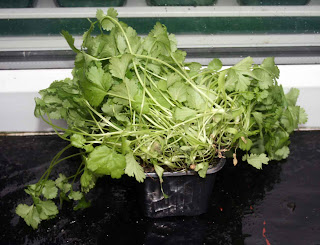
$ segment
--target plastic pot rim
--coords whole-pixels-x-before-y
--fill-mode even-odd
[[[169,172],[165,172],[163,173],[163,177],[178,176],[195,175],[199,174],[195,171],[187,171],[181,170],[183,171]],[[208,171],[207,169],[207,174],[212,174],[217,172],[222,169],[225,164],[226,160],[225,158],[221,158],[218,163],[218,164],[212,167],[209,167]],[[157,178],[158,178],[158,176],[155,172],[151,172],[149,173],[145,173],[146,175],[146,177]]]

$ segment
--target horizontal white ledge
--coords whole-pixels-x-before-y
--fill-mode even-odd
[[[120,18],[146,18],[153,17],[157,18],[180,17],[283,17],[287,16],[320,17],[320,7],[319,3],[314,5],[296,6],[219,6],[221,5],[213,6],[178,6],[180,7],[172,6],[165,6],[167,7],[159,6],[139,6],[141,7],[129,6],[119,7],[115,8],[118,12]],[[36,19],[59,18],[95,18],[97,7],[87,7],[85,8],[34,8],[12,9],[0,9],[0,19]],[[108,8],[100,8],[106,12]]]

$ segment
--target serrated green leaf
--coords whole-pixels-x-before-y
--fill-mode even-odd
[[[90,201],[86,201],[85,197],[83,197],[73,209],[76,211],[76,210],[83,209],[87,208],[91,206],[91,202]]]
[[[265,155],[267,154],[262,154],[258,155],[254,154],[250,154],[250,156],[247,155],[246,159],[248,163],[258,169],[262,169],[262,164],[268,164],[269,160],[269,158]]]
[[[98,9],[96,13],[96,16],[100,23],[103,29],[109,31],[113,28],[115,27],[115,26],[114,22],[106,17],[106,16],[101,9]],[[107,16],[111,17],[112,19],[116,21],[118,20],[117,17],[118,14],[116,10],[112,8],[109,8],[107,12]]]
[[[220,59],[215,58],[209,63],[207,68],[214,71],[219,71],[222,67],[223,64],[222,63]]]
[[[63,35],[67,42],[70,47],[74,52],[79,53],[80,51],[75,47],[74,42],[75,41],[73,37],[71,36],[73,35],[68,34],[70,33],[64,30],[62,30],[61,33]]]
[[[269,57],[267,58],[262,62],[261,67],[263,68],[270,73],[273,74],[274,77],[279,78],[279,73],[280,73],[278,68],[275,64],[274,59],[274,57]]]
[[[273,80],[269,73],[261,69],[255,69],[253,72],[254,75],[259,79],[258,81],[258,85],[260,89],[268,89],[273,84]]]
[[[43,220],[51,219],[52,218],[56,216],[59,212],[57,207],[53,201],[49,200],[45,201],[40,201],[36,206],[39,213],[39,217]]]
[[[245,151],[249,151],[252,146],[253,143],[252,142],[249,138],[241,137],[239,140],[239,148]]]
[[[209,167],[209,166],[208,162],[204,162],[197,164],[195,170],[196,171],[197,171],[200,177],[205,178],[207,173],[207,171]]]
[[[306,109],[304,109],[301,107],[299,107],[299,122],[297,123],[302,124],[303,124],[307,122],[308,120],[308,116],[305,110]]]
[[[299,95],[299,90],[296,88],[291,88],[290,90],[285,96],[287,100],[288,104],[288,106],[295,106]]]
[[[181,82],[182,82],[182,80],[180,76],[178,74],[174,73],[169,73],[167,76],[167,87],[169,87],[176,83]]]
[[[16,213],[25,220],[26,224],[30,226],[34,229],[37,229],[39,224],[40,224],[41,220],[39,216],[39,214],[35,206],[33,205],[29,206],[25,204],[19,204],[16,209]]]
[[[181,108],[176,108],[174,112],[174,116],[173,114],[175,120],[180,121],[184,121],[190,118],[192,118],[196,116],[197,115],[197,111],[194,110],[187,107],[183,107]]]
[[[128,65],[132,58],[133,57],[129,54],[125,54],[120,57],[122,58],[112,57],[110,60],[110,71],[112,75],[113,76],[119,78],[123,80],[127,71]]]
[[[126,165],[126,161],[125,157],[121,154],[119,154],[115,151],[104,145],[103,145],[95,147],[95,148],[89,155],[87,159],[87,168],[91,171],[97,174],[107,175],[111,175],[112,178],[119,178],[124,174],[124,170]]]
[[[287,146],[283,146],[282,148],[277,150],[275,153],[276,155],[282,159],[284,159],[288,157],[290,152],[289,148]]]
[[[83,147],[86,142],[86,140],[83,135],[75,134],[74,134],[70,137],[71,143],[72,145],[78,148],[83,148]]]
[[[146,177],[143,169],[140,165],[135,159],[133,154],[131,152],[127,154],[125,158],[126,160],[126,165],[125,172],[128,176],[133,177],[135,177],[138,182],[143,182]]]
[[[66,176],[62,174],[59,174],[59,176],[55,181],[56,186],[61,190],[61,192],[65,193],[65,194],[71,190],[72,186],[67,182],[68,180]]]
[[[242,75],[244,74],[238,73],[237,72],[238,79],[235,86],[236,91],[246,91],[251,82],[251,79],[249,77]]]
[[[70,199],[75,200],[79,200],[83,198],[83,193],[79,191],[71,191],[69,195],[68,196]]]
[[[58,192],[58,188],[56,187],[55,182],[51,180],[47,180],[44,185],[42,191],[43,196],[48,199],[52,199],[56,198]]]
[[[81,174],[80,182],[81,186],[81,190],[86,193],[95,186],[96,181],[96,177],[94,176],[92,172],[90,172],[86,167],[85,169],[82,175]]]
[[[202,65],[200,63],[196,62],[192,62],[185,65],[190,69],[190,72],[199,72],[202,67]]]
[[[156,164],[154,164],[154,168],[157,175],[159,177],[160,183],[163,183],[163,177],[164,169],[160,166]]]
[[[178,102],[183,102],[187,100],[187,85],[186,85],[182,82],[177,82],[173,84],[173,85],[169,87],[168,92],[173,100],[180,101]]]
[[[233,70],[234,69],[242,71],[248,71],[252,65],[253,64],[253,60],[252,57],[247,57],[243,59],[239,62],[233,66]]]

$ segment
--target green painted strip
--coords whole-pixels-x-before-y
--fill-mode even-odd
[[[320,17],[191,17],[189,18],[185,17],[183,18],[122,18],[121,20],[136,29],[139,34],[145,34],[149,32],[157,21],[166,25],[170,33],[181,34],[272,34],[283,33],[287,34],[291,33],[320,33]],[[75,19],[66,18],[62,19],[0,19],[0,36],[26,36],[53,35],[59,35],[61,30],[66,30],[74,35],[82,35],[90,26],[88,20],[84,19]]]

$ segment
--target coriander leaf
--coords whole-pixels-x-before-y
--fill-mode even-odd
[[[182,80],[180,76],[178,74],[174,73],[169,73],[167,76],[167,87],[169,87],[176,83],[182,82]]]
[[[141,37],[138,36],[136,31],[131,27],[127,27],[125,30],[126,35],[130,44],[132,52],[135,53],[141,53],[141,49],[139,52],[139,50],[141,46]],[[127,52],[129,52],[128,46],[127,48]],[[126,44],[127,46],[127,43]]]
[[[56,186],[61,190],[61,192],[65,193],[65,194],[70,191],[72,186],[67,182],[68,180],[65,175],[61,174],[59,174],[59,176],[55,181]]]
[[[51,219],[51,218],[55,217],[55,215],[59,213],[57,207],[53,201],[49,200],[45,201],[40,201],[39,204],[36,204],[37,209],[39,213],[39,217],[43,220]]]
[[[116,103],[123,105],[129,105],[129,101],[133,102],[132,101],[134,97],[138,92],[138,85],[136,81],[134,79],[130,80],[126,78],[125,78],[123,83],[118,84],[113,86],[111,90],[109,91],[109,95],[113,96],[114,97],[113,101]]]
[[[105,73],[103,69],[101,67],[101,63],[97,63],[97,66],[92,66],[87,73],[87,78],[89,79],[85,79],[81,81],[81,88],[84,93],[85,98],[88,100],[90,104],[94,106],[98,106],[103,100],[113,83],[111,75],[109,73]]]
[[[167,91],[167,81],[163,80],[159,80],[157,85],[158,89],[160,89],[162,91]]]
[[[273,80],[269,73],[261,69],[256,69],[253,71],[254,77],[255,75],[258,79],[258,84],[259,88],[264,89],[268,89],[273,84]]]
[[[175,52],[177,49],[177,42],[176,38],[174,34],[169,34],[169,37],[168,35],[170,42],[170,48],[171,52]]]
[[[263,91],[256,94],[256,99],[258,102],[262,102],[264,99],[268,98],[269,92],[267,90],[263,90]]]
[[[307,122],[308,118],[308,116],[305,110],[306,109],[304,109],[301,107],[299,107],[299,122],[297,123],[302,124],[303,124]]]
[[[96,177],[94,176],[92,172],[90,172],[86,167],[82,175],[81,176],[80,180],[81,186],[81,190],[86,193],[95,186],[96,181]]]
[[[175,100],[176,100],[180,102],[183,102],[187,100],[187,88],[189,87],[182,82],[176,82],[171,86],[169,87],[168,92],[174,101]]]
[[[63,35],[70,47],[74,52],[79,53],[80,51],[75,47],[74,42],[75,41],[73,37],[69,34],[69,32],[62,30],[61,34]]]
[[[71,143],[72,145],[78,148],[83,148],[83,147],[86,142],[86,140],[83,135],[75,134],[74,134],[70,137]]]
[[[29,206],[25,204],[19,204],[16,209],[16,213],[25,220],[26,224],[30,226],[34,229],[37,229],[39,224],[40,224],[41,220],[39,216],[39,214],[35,206],[33,205]]]
[[[202,65],[200,63],[196,62],[192,62],[185,65],[190,69],[190,72],[199,72],[202,67]]]
[[[127,71],[128,65],[132,58],[133,57],[129,54],[123,54],[121,58],[113,57],[110,60],[110,66],[109,66],[112,76],[119,78],[123,80]]]
[[[253,61],[252,57],[246,57],[246,58],[242,60],[233,66],[232,68],[236,70],[244,71],[248,71],[251,67],[253,63]]]
[[[269,158],[265,155],[267,154],[262,154],[258,155],[254,154],[250,154],[250,155],[251,156],[247,155],[246,159],[248,163],[258,169],[262,169],[262,164],[268,164]]]
[[[202,97],[194,88],[188,87],[187,90],[187,103],[190,108],[195,109],[201,109],[205,108],[206,104],[206,102]]]
[[[203,162],[201,163],[196,165],[195,171],[197,171],[200,177],[205,178],[207,173],[207,171],[209,167],[209,166],[208,162]]]
[[[115,151],[104,145],[100,145],[102,146],[97,146],[89,155],[87,159],[87,168],[91,171],[98,174],[109,175],[113,178],[120,178],[124,173],[124,169],[126,165],[126,161],[125,157],[121,154],[119,154]]]
[[[160,23],[158,21],[143,42],[143,48],[151,55],[155,57],[159,56],[160,55],[164,55],[169,56],[171,52],[173,52],[171,49],[171,45],[174,49],[174,41],[169,39],[169,38],[166,27]],[[172,36],[171,39],[173,39]]]
[[[92,144],[86,144],[88,145],[84,145],[83,148],[87,153],[91,152],[95,149],[94,148]]]
[[[253,143],[252,142],[249,138],[241,137],[240,136],[239,143],[239,148],[245,151],[251,150],[249,149],[251,148]]]
[[[97,63],[97,66],[92,66],[87,73],[87,76],[90,81],[94,84],[100,88],[105,91],[108,91],[112,85],[113,82],[110,74],[109,73],[105,73],[101,66],[102,66],[101,63]]]
[[[251,82],[250,78],[247,77],[240,73],[237,73],[238,78],[235,89],[237,90],[235,91],[246,91]]]
[[[288,133],[290,133],[294,131],[298,126],[299,116],[300,108],[296,106],[289,106],[283,113],[280,119],[280,120],[282,124],[286,129]]]
[[[116,41],[117,47],[120,54],[123,54],[127,48],[127,46],[125,38],[123,34],[124,33],[117,33],[116,38],[115,37]]]
[[[133,98],[132,106],[134,110],[140,113],[142,111],[143,114],[148,114],[150,109],[148,101],[147,102],[146,97],[143,101],[143,95],[141,90],[138,91],[138,92]]]
[[[229,69],[227,73],[227,78],[225,84],[225,89],[228,91],[234,91],[235,89],[236,82],[238,81],[238,77],[236,71],[233,69]]]
[[[275,153],[276,155],[282,159],[284,159],[288,157],[290,152],[289,148],[287,146],[283,146],[282,148],[277,150]]]
[[[207,68],[214,71],[219,71],[222,67],[223,64],[222,63],[220,59],[215,58],[209,63]]]
[[[155,171],[159,178],[161,184],[162,182],[163,184],[163,180],[162,176],[163,178],[164,169],[160,166],[156,164],[154,164],[154,167]]]
[[[73,209],[76,211],[76,210],[83,209],[87,208],[91,206],[91,202],[90,201],[86,201],[85,197],[82,197],[82,198],[78,203]]]
[[[143,182],[146,177],[143,169],[140,165],[135,159],[133,154],[131,152],[127,154],[125,158],[126,160],[126,165],[125,172],[128,176],[133,177],[135,177],[138,182]]]
[[[83,198],[83,193],[82,193],[79,191],[71,191],[69,195],[68,196],[70,199],[75,200],[79,200]]]
[[[104,104],[103,105],[101,109],[105,114],[106,112],[106,115],[110,116],[114,116],[115,114],[119,114],[122,110],[123,109],[123,105],[113,104],[112,104],[108,102]]]
[[[288,106],[295,106],[299,95],[299,90],[296,88],[291,88],[290,90],[285,96],[287,100],[288,104]]]
[[[109,8],[107,12],[107,16],[105,15],[101,9],[98,9],[96,13],[96,17],[99,21],[101,25],[104,30],[109,31],[113,28],[115,27],[115,25],[112,20],[111,21],[108,17],[112,18],[113,20],[118,21],[117,16],[118,14],[116,10],[112,8]]]
[[[187,119],[195,117],[197,115],[197,111],[191,109],[187,107],[177,108],[179,107],[177,107],[174,112],[174,116],[173,114],[175,120],[180,121],[185,121]]]
[[[262,69],[263,68],[274,76],[274,77],[279,78],[279,73],[280,73],[278,68],[275,64],[274,59],[274,57],[269,57],[265,59],[264,60],[261,65]]]
[[[57,196],[58,190],[56,186],[55,187],[55,182],[52,180],[47,180],[44,185],[42,191],[43,196],[48,199],[53,199]]]
[[[150,92],[154,99],[162,106],[169,109],[171,108],[171,104],[167,101],[161,93],[157,91],[151,90]]]

